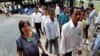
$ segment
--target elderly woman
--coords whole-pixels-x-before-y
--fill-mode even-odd
[[[42,46],[38,36],[36,33],[32,32],[31,25],[29,22],[30,21],[25,20],[21,20],[19,23],[19,30],[21,34],[17,40],[16,39],[17,47],[17,55],[20,56],[41,56],[39,54],[39,50],[38,46],[42,49],[42,53],[46,53],[45,52]]]

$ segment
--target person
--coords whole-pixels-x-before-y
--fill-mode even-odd
[[[59,37],[58,33],[59,35],[58,26],[59,25],[57,20],[53,17],[55,17],[55,14],[53,10],[51,10],[49,11],[50,15],[49,13],[50,16],[49,19],[46,20],[45,25],[45,29],[48,42],[50,47],[49,52],[52,53],[52,45],[54,45],[55,53],[57,56],[59,56],[59,52],[58,41],[58,35]]]
[[[44,15],[41,17],[42,21],[42,30],[44,33],[45,35],[46,33],[45,28],[45,24],[46,20],[48,20],[50,16],[49,17],[49,12],[47,8],[45,8],[44,11]],[[47,50],[48,48],[48,41],[46,37],[45,49]]]
[[[60,33],[61,31],[61,29],[63,25],[69,21],[69,19],[68,8],[64,7],[63,9],[63,13],[60,13],[58,20],[60,28]]]
[[[40,47],[42,51],[42,53],[46,53],[45,52],[43,48],[40,40],[39,41],[39,36],[36,34],[38,33],[32,32],[31,25],[28,20],[22,20],[20,21],[19,22],[19,27],[20,35],[18,39],[16,40],[17,48],[17,55],[20,56],[40,56],[39,53],[39,48],[37,47]]]
[[[38,7],[35,7],[34,9],[34,13],[32,13],[31,17],[31,21],[32,27],[35,26],[35,28],[38,34],[38,35],[40,39],[40,30],[42,34],[41,23],[41,16],[42,16],[38,9]]]
[[[82,22],[83,30],[83,44],[87,43],[86,42],[86,24],[87,26],[86,19],[86,11],[87,10],[83,9],[81,11],[81,16],[80,21]]]
[[[81,49],[82,43],[83,34],[82,23],[79,22],[79,20],[81,16],[81,9],[78,7],[74,7],[70,9],[70,18],[69,22],[65,23],[62,27],[62,31],[61,34],[62,36],[60,45],[60,49],[62,56],[74,56],[81,51],[82,53]]]
[[[60,6],[59,8],[58,4],[56,4],[55,12],[57,19],[58,19],[60,12]]]
[[[44,14],[41,18],[42,22],[41,23],[42,27],[42,31],[45,32],[45,22],[49,17],[49,11],[46,7],[44,10],[44,13],[42,14]]]
[[[80,1],[80,8],[83,9],[84,9],[84,1]]]
[[[94,17],[96,13],[96,10],[94,8],[94,4],[92,3],[91,2],[88,6],[88,15],[86,20],[87,24],[86,29],[86,37],[87,41],[86,39],[86,44],[89,44],[88,35],[88,31],[89,27],[92,23],[92,19],[94,21]],[[95,22],[93,22],[93,23],[94,23]]]

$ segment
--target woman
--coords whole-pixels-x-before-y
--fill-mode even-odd
[[[17,55],[20,56],[39,56],[39,52],[38,45],[42,50],[42,54],[45,53],[45,52],[39,39],[38,35],[36,33],[32,32],[31,25],[29,22],[30,21],[25,20],[21,20],[19,23],[19,30],[21,34],[19,38],[16,40],[17,46]]]

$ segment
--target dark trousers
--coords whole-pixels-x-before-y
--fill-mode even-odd
[[[42,23],[35,23],[34,26],[35,24],[35,28],[37,33],[40,39],[40,30],[42,33],[41,24]]]
[[[72,56],[72,52],[68,52],[70,53],[67,53],[63,56]]]
[[[54,39],[49,41],[49,43],[50,47],[49,52],[52,53],[52,45],[54,45],[55,53],[57,55],[59,55],[59,51],[58,42],[58,37]]]
[[[86,39],[88,39],[88,33],[89,25],[87,25],[86,28],[86,33],[85,36],[86,34]]]

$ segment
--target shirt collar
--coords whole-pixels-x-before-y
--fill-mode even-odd
[[[49,21],[51,24],[53,22],[50,18]],[[55,19],[54,20],[55,22]]]
[[[75,27],[71,18],[69,22],[71,26],[71,27]]]

